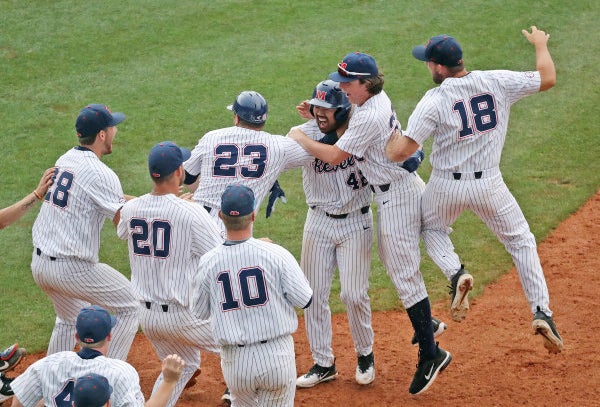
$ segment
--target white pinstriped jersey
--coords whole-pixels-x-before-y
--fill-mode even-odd
[[[429,136],[433,136],[433,146],[430,158],[433,168],[453,172],[470,172],[499,167],[503,145],[505,141],[511,105],[520,99],[539,91],[541,81],[539,71],[519,72],[504,70],[492,70],[490,71],[471,71],[468,75],[458,78],[446,78],[440,86],[428,91],[417,105],[409,119],[405,134],[421,145]]]
[[[120,181],[115,173],[98,158],[96,154],[87,148],[75,147],[60,157],[55,164],[58,168],[55,181],[49,190],[32,229],[33,245],[41,250],[46,255],[58,258],[72,257],[97,263],[100,244],[100,231],[106,219],[112,219],[125,200]]]
[[[367,181],[358,167],[358,163],[361,159],[353,156],[334,166],[311,156],[302,168],[303,180],[303,186],[307,203],[309,207],[315,206],[328,213],[335,214],[344,214],[353,212],[371,204],[372,194]],[[299,128],[309,137],[316,140],[321,139],[324,135],[320,130],[314,119],[302,124]]]
[[[287,335],[296,331],[298,323],[294,307],[304,308],[312,297],[312,290],[293,255],[283,247],[256,239],[252,238],[239,243],[220,245],[202,257],[200,267],[206,274],[196,276],[193,287],[193,312],[202,319],[212,318],[214,337],[220,345],[250,344]]]
[[[181,199],[173,194],[161,195],[147,194],[127,202],[123,207],[117,233],[120,238],[128,240],[132,285],[140,300],[155,302],[161,304],[179,304],[185,307],[189,306],[189,289],[193,276],[202,270],[198,267],[201,256],[223,242],[220,230],[212,218],[201,205]]]
[[[388,160],[385,154],[385,146],[393,130],[401,128],[390,100],[384,90],[371,97],[360,106],[354,106],[347,130],[335,145],[346,152],[362,158],[359,162],[359,167],[370,184],[378,185],[387,184],[401,179],[410,173],[401,167],[402,162],[398,163]]]
[[[110,399],[111,406],[118,407],[125,407],[144,406],[145,402],[140,386],[138,373],[132,366],[123,361],[102,356],[86,359],[71,351],[52,354],[37,361],[27,368],[25,372],[13,380],[11,386],[16,396],[25,407],[35,407],[38,401],[43,399],[45,406],[71,407],[71,395],[76,379],[89,373],[95,373],[106,377],[113,388],[113,392]]]
[[[306,158],[306,152],[294,141],[285,137],[264,132],[235,126],[227,128],[210,131],[204,135],[192,151],[191,156],[184,164],[185,171],[192,175],[200,175],[199,185],[194,194],[194,199],[201,204],[214,208],[220,208],[221,196],[227,186],[235,183],[245,185],[254,191],[256,202],[256,211],[258,211],[261,203],[282,171],[301,166]]]

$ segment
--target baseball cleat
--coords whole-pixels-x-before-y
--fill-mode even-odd
[[[465,271],[462,265],[456,274],[452,277],[450,289],[451,300],[450,315],[454,321],[459,322],[466,318],[469,308],[468,293],[473,287],[473,276]]]
[[[10,379],[6,377],[2,374],[0,374],[1,383],[0,392],[0,403],[1,403],[11,398],[14,394],[12,390],[10,385],[11,383],[14,379]]]
[[[358,360],[355,377],[357,383],[362,385],[366,385],[371,383],[375,380],[374,357],[373,351],[368,355],[362,355],[358,356]]]
[[[316,364],[311,367],[308,373],[302,376],[298,377],[296,383],[297,387],[305,388],[309,388],[314,386],[320,383],[328,381],[333,380],[337,377],[338,373],[335,364],[330,367],[324,367]]]
[[[446,329],[447,329],[447,325],[442,321],[434,317],[431,318],[432,322],[434,335],[434,338],[436,338],[443,334]],[[412,338],[411,343],[415,347],[418,343],[418,339],[416,333],[415,333]]]
[[[452,359],[452,355],[438,346],[437,345],[435,357],[432,359],[426,359],[422,357],[421,352],[419,355],[419,360],[417,366],[417,370],[410,385],[409,390],[409,394],[419,394],[427,390],[433,383],[437,377],[438,373],[444,370],[448,366]]]
[[[18,343],[15,343],[0,353],[0,372],[5,372],[13,369],[22,359],[26,354],[26,348],[19,348]]]
[[[548,316],[538,307],[538,311],[535,313],[532,326],[534,333],[542,335],[545,348],[551,353],[557,354],[561,352],[564,346],[563,341],[557,331],[554,323],[552,317]]]
[[[186,384],[184,388],[185,389],[187,389],[193,387],[197,382],[196,378],[200,375],[201,371],[201,369],[197,369],[193,374]]]

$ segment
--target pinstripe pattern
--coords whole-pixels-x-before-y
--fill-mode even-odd
[[[283,247],[255,239],[250,238],[242,242],[218,246],[202,257],[200,267],[206,273],[195,277],[193,287],[193,313],[201,318],[211,318],[216,341],[221,345],[222,368],[225,380],[234,399],[232,405],[292,405],[295,392],[295,359],[293,341],[290,335],[296,331],[298,322],[294,307],[305,307],[312,296],[312,291],[293,255]],[[235,399],[251,393],[257,397],[258,404],[249,399],[240,402]],[[244,279],[247,269],[256,273]],[[236,301],[235,307],[231,303],[231,299]],[[246,359],[247,351],[252,359]]]
[[[89,373],[95,373],[106,377],[113,388],[110,400],[110,405],[116,407],[123,407],[144,406],[144,397],[141,391],[138,374],[134,368],[126,362],[101,356],[90,359],[84,359],[74,352],[68,351],[53,354],[35,362],[12,382],[11,386],[16,396],[25,407],[34,407],[39,400],[43,400],[45,406],[71,406],[69,389],[71,389],[76,379]]]
[[[262,201],[266,196],[280,173],[287,169],[300,167],[306,160],[307,154],[296,142],[283,136],[273,135],[263,131],[258,131],[235,126],[209,132],[202,137],[192,151],[192,155],[184,164],[185,171],[192,175],[200,175],[200,181],[197,189],[194,194],[194,199],[201,204],[214,208],[220,208],[221,194],[228,185],[238,183],[251,188],[254,192],[258,210]],[[264,162],[258,159],[256,154],[243,155],[243,148],[248,145],[259,146],[265,149],[266,155]],[[229,162],[224,157],[230,157],[229,152],[218,154],[218,146],[224,145],[235,146],[236,156]],[[216,175],[214,169],[216,164],[221,172],[231,174],[226,176]],[[252,176],[243,176],[242,167],[251,170]],[[264,171],[260,171],[257,167],[258,162],[265,163]]]
[[[77,146],[67,152],[56,161],[57,172],[56,180],[49,191],[33,226],[32,234],[34,249],[31,266],[34,279],[53,302],[57,316],[47,353],[72,350],[75,344],[74,334],[76,318],[81,308],[91,303],[99,305],[115,314],[119,321],[113,332],[113,341],[107,356],[125,360],[138,327],[137,313],[138,306],[129,281],[120,272],[105,264],[99,263],[100,231],[106,219],[112,219],[125,201],[120,182],[115,173],[109,168],[91,151]],[[41,249],[42,255],[37,255],[35,248]],[[57,258],[54,262],[50,257]]]
[[[31,266],[34,280],[53,302],[55,311],[57,317],[48,348],[48,354],[74,349],[75,343],[75,325],[77,316],[82,308],[92,304],[101,306],[115,315],[118,321],[112,332],[112,340],[107,356],[117,359],[125,360],[138,327],[138,310],[139,304],[128,280],[119,272],[106,264],[90,262],[72,259],[59,259],[52,261],[46,255],[38,256],[34,251]]]
[[[293,407],[296,387],[296,370],[293,338],[288,334],[263,344],[259,343],[243,347],[233,346],[223,346],[221,356],[221,364],[223,373],[232,397],[232,407],[279,406],[286,406]]]
[[[313,158],[303,168],[303,185],[306,198],[309,209],[304,227],[301,260],[301,267],[305,274],[313,291],[313,303],[304,311],[307,336],[309,341],[314,362],[322,366],[331,366],[334,362],[334,355],[332,347],[332,336],[331,313],[329,306],[329,299],[335,268],[339,269],[341,287],[340,298],[345,305],[355,350],[360,356],[372,353],[374,337],[371,321],[370,299],[368,293],[370,268],[372,256],[373,225],[372,212],[361,214],[360,209],[371,204],[372,193],[367,184],[361,184],[356,157],[352,157],[337,166],[333,166]],[[313,119],[300,127],[312,139],[320,139],[323,135]],[[326,216],[326,212],[336,214],[350,214],[344,219],[336,219]],[[347,182],[350,176],[357,178],[359,182],[355,189]]]
[[[217,353],[219,349],[213,337],[211,325],[208,320],[199,320],[190,313],[190,287],[193,276],[203,271],[199,266],[201,256],[223,242],[220,231],[207,212],[201,205],[180,199],[173,194],[161,195],[147,194],[128,202],[123,206],[117,232],[120,238],[128,240],[132,285],[138,297],[142,302],[140,313],[140,322],[143,332],[153,345],[160,360],[173,353],[177,354],[187,363],[167,404],[170,407],[174,406],[185,386],[194,373],[200,366],[200,349]],[[132,234],[140,232],[131,223],[132,219],[143,220],[146,225],[151,225],[158,221],[170,226],[168,236],[162,231],[163,243],[159,244],[163,251],[168,251],[168,256],[146,255],[137,254],[135,249],[141,246],[148,245],[159,237],[152,232],[145,241],[134,239]],[[155,382],[153,393],[157,390],[163,379],[162,372]],[[168,304],[168,312],[164,312],[161,305]],[[152,303],[150,310],[146,309],[145,302]]]
[[[350,119],[348,128],[336,144],[342,150],[364,159],[357,162],[359,167],[371,185],[375,186],[375,200],[377,204],[378,220],[377,225],[378,253],[406,309],[427,297],[427,292],[419,269],[420,261],[420,227],[421,217],[420,198],[425,185],[416,173],[409,173],[401,167],[401,163],[390,162],[385,155],[385,145],[393,128],[401,128],[388,96],[383,92],[373,96],[360,106],[356,106]],[[377,185],[391,184],[389,191],[382,192]]]
[[[473,71],[461,78],[448,78],[438,87],[427,92],[409,118],[406,134],[421,145],[430,136],[434,137],[430,159],[434,169],[424,193],[422,205],[424,238],[429,240],[428,251],[433,260],[440,266],[448,278],[461,266],[457,255],[448,251],[452,248],[449,238],[450,227],[462,212],[469,209],[477,215],[499,239],[511,255],[517,269],[524,292],[533,314],[538,306],[550,316],[549,296],[534,237],[518,204],[503,180],[499,168],[502,149],[505,141],[511,105],[520,99],[539,91],[541,80],[539,72],[515,72],[503,70],[489,71]],[[473,113],[467,124],[472,133],[464,137],[465,123],[455,106],[467,106]],[[474,172],[483,172],[480,179],[475,179]],[[460,181],[454,178],[453,172],[461,173]],[[479,101],[476,105],[467,105],[469,101]],[[482,95],[487,99],[482,102]]]

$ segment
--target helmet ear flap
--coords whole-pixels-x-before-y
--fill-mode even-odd
[[[346,107],[341,107],[337,109],[334,115],[335,120],[339,123],[343,123],[347,120],[349,113],[351,109],[351,105]]]
[[[314,113],[314,106],[311,104],[309,104],[309,111],[311,115],[312,116],[314,117],[315,116]]]

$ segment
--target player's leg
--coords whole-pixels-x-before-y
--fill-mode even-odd
[[[351,217],[339,221],[339,241],[336,252],[341,286],[340,298],[345,305],[349,324],[358,360],[355,378],[359,384],[370,384],[375,378],[375,373],[373,349],[374,335],[372,327],[370,300],[368,293],[371,262],[372,255],[373,227],[372,212]]]
[[[378,207],[378,252],[406,310],[419,342],[419,357],[416,371],[409,389],[410,394],[418,394],[428,389],[436,378],[438,373],[447,367],[452,359],[450,353],[438,347],[434,340],[430,305],[422,274],[419,269],[420,264],[421,196],[424,186],[421,179],[417,176],[405,179],[402,183],[393,184],[387,193],[377,193],[375,197]]]
[[[33,277],[36,283],[48,296],[52,301],[56,316],[55,323],[49,342],[47,353],[48,355],[63,351],[72,351],[76,344],[75,334],[77,317],[81,309],[90,303],[74,297],[72,290],[70,288],[71,281],[69,276],[73,273],[76,266],[69,262],[56,260],[52,261],[48,258],[43,258],[34,253],[32,259],[31,267]]]
[[[186,340],[182,338],[182,331],[187,331],[188,318],[185,317],[186,314],[181,312],[163,312],[162,308],[154,309],[147,309],[144,305],[140,310],[140,324],[145,335],[152,344],[160,361],[162,361],[167,356],[174,353],[180,356],[185,362],[185,366],[177,383],[168,401],[167,406],[170,407],[174,406],[188,382],[199,368],[200,364],[200,350],[193,344],[189,344]],[[155,382],[152,392],[154,394],[164,379],[161,371]],[[180,318],[183,314],[184,318]]]
[[[311,387],[323,381],[331,380],[337,376],[332,345],[331,311],[329,307],[329,298],[335,267],[335,243],[333,239],[334,222],[339,220],[326,217],[324,213],[309,209],[304,229],[300,264],[313,291],[313,299],[311,305],[304,312],[306,331],[315,365],[305,374],[299,377],[297,383],[298,387]]]
[[[451,301],[450,312],[452,319],[459,322],[465,318],[469,309],[468,294],[474,283],[472,275],[465,271],[448,235],[452,232],[451,226],[457,218],[468,206],[468,188],[464,188],[466,181],[442,178],[433,176],[425,188],[422,198],[422,228],[421,235],[429,256],[442,271],[451,283],[450,288]]]
[[[254,348],[254,360],[258,370],[262,372],[257,381],[258,385],[258,406],[276,406],[293,407],[296,388],[295,378],[296,366],[295,361],[294,344],[292,336],[284,336],[270,341],[264,344],[257,344]]]
[[[221,349],[221,366],[226,385],[230,393],[231,404],[236,406],[249,407],[256,407],[258,395],[256,381],[259,371],[255,365],[255,361],[253,357],[253,353],[251,349],[252,345],[241,347],[235,345],[230,346],[223,346]]]

